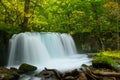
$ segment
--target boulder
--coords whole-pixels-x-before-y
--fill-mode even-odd
[[[16,72],[11,70],[3,67],[0,67],[0,80],[16,80],[21,76]]]
[[[25,63],[21,64],[18,70],[19,70],[19,73],[26,73],[35,71],[37,68],[38,67],[28,64]]]

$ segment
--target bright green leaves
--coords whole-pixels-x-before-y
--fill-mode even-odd
[[[2,18],[1,19],[2,23],[0,23],[1,27],[4,27],[2,29],[6,30],[6,32],[15,33],[17,32],[15,31],[19,31],[19,26],[18,28],[19,25],[22,21],[24,15],[23,8],[23,3],[18,1],[19,0],[3,0],[0,2],[1,8],[0,6],[1,12],[1,13]],[[7,26],[7,30],[6,28]]]
[[[93,31],[97,33],[100,31],[104,31],[108,30],[115,31],[116,29],[116,20],[120,18],[119,11],[120,11],[119,4],[115,2],[111,2],[110,0],[104,1],[106,0],[30,0],[30,8],[28,13],[24,12],[25,0],[2,0],[0,4],[0,19],[1,25],[5,24],[10,25],[14,32],[14,29],[20,29],[25,17],[29,18],[28,19],[28,25],[26,26],[28,31],[56,31],[72,33],[72,34],[75,33],[92,32]]]

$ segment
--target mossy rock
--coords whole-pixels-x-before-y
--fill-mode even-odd
[[[18,79],[20,75],[16,72],[6,68],[2,67],[0,67],[0,80],[17,80]]]
[[[18,69],[20,73],[26,73],[35,71],[37,68],[38,67],[28,64],[24,63],[20,65],[19,69]]]
[[[92,62],[92,66],[95,68],[104,68],[108,69],[117,70],[117,66],[118,66],[117,62],[111,58],[106,56],[100,56],[95,58],[94,58]]]

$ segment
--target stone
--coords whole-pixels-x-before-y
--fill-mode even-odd
[[[18,73],[6,68],[2,67],[0,67],[0,80],[17,80],[20,76]]]
[[[32,72],[38,69],[36,68],[38,67],[28,64],[24,63],[22,64],[21,64],[18,70],[19,70],[19,73],[25,73]]]

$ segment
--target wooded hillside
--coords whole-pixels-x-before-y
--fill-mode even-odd
[[[74,36],[75,40],[77,37],[76,43],[81,43],[77,45],[78,48],[82,50],[94,50],[92,51],[106,50],[110,49],[111,50],[119,50],[120,48],[120,1],[118,0],[0,0],[0,50],[2,53],[6,53],[6,50],[8,46],[7,44],[9,39],[10,39],[13,34],[27,31],[32,32],[36,31],[41,32],[59,32],[64,33],[62,32],[68,33]]]

